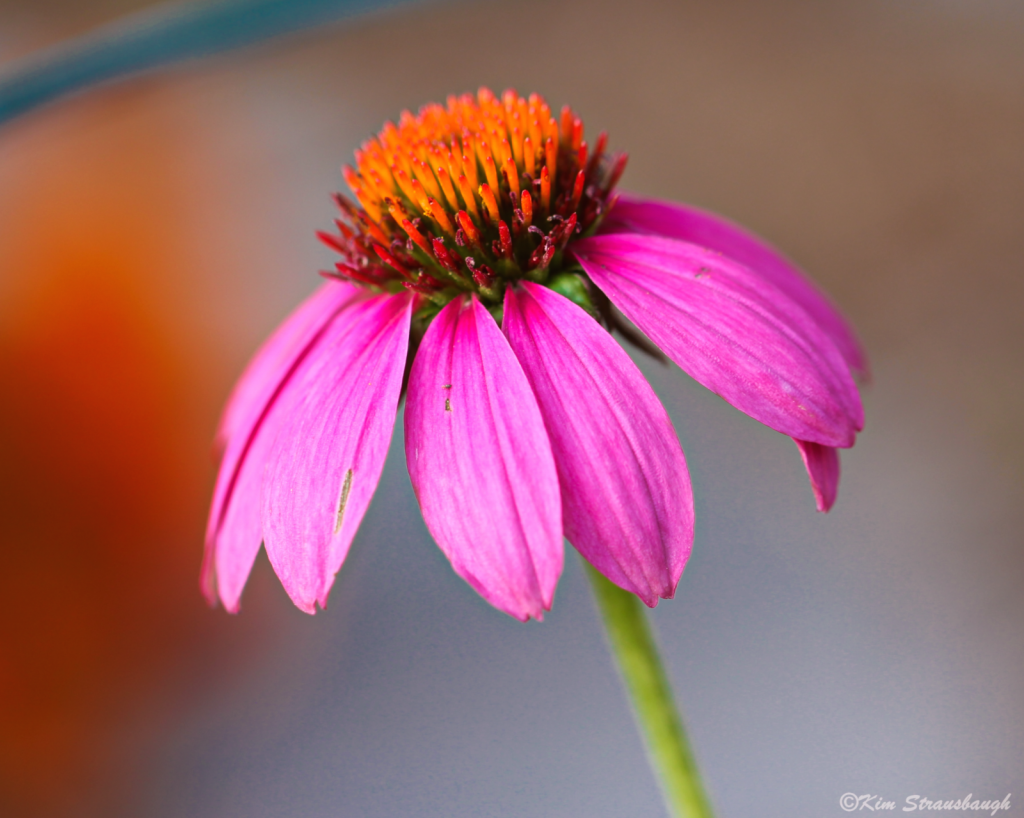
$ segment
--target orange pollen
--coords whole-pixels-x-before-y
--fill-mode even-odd
[[[483,184],[480,189],[480,195],[487,210],[488,214],[493,222],[497,222],[500,218],[500,211],[491,187],[487,184]]]
[[[465,153],[462,157],[463,171],[466,175],[471,189],[477,188],[478,184],[477,163],[475,159],[471,160]]]
[[[487,181],[492,190],[499,190],[497,172],[494,161],[492,156],[488,153],[485,158],[484,163],[484,167]]]
[[[459,211],[457,214],[457,220],[461,228],[470,240],[475,244],[479,244],[481,239],[481,234],[465,211]]]
[[[573,124],[575,118],[573,114],[572,109],[568,106],[564,106],[561,112],[561,135],[562,141],[571,144],[572,140]]]
[[[428,205],[427,209],[430,215],[438,224],[446,234],[454,236],[455,230],[449,217],[445,210],[441,208],[437,201],[432,198],[428,200]]]
[[[430,244],[426,239],[408,219],[402,219],[401,224],[403,228],[409,236],[411,240],[425,252],[428,256],[432,256],[432,249]]]
[[[567,105],[556,118],[545,100],[535,93],[525,97],[509,89],[499,96],[484,87],[475,94],[449,95],[444,105],[428,104],[415,114],[405,111],[357,149],[354,163],[341,170],[359,205],[337,196],[343,219],[337,222],[338,233],[319,233],[322,242],[343,256],[336,274],[375,289],[391,292],[411,291],[440,305],[466,291],[475,291],[485,302],[496,305],[511,282],[526,277],[542,283],[573,261],[562,253],[576,235],[591,233],[614,199],[614,187],[625,165],[625,154],[607,153],[607,137],[603,132],[589,152],[581,118]]]
[[[573,119],[572,132],[572,147],[574,151],[578,151],[583,140],[583,122],[578,118]]]
[[[533,142],[530,137],[526,137],[523,141],[523,153],[525,173],[534,178],[536,169],[536,158],[533,146]]]
[[[511,141],[513,157],[517,165],[522,165],[524,160],[523,153],[523,136],[519,127],[514,127],[512,130],[512,141]]]
[[[521,197],[521,210],[523,214],[523,226],[528,227],[531,225],[533,217],[533,211],[532,198],[528,190],[523,190]]]
[[[474,218],[478,220],[480,217],[476,202],[476,198],[473,194],[473,189],[469,180],[464,175],[460,175],[458,179],[459,190],[466,205],[467,210],[471,213]]]
[[[424,192],[423,187],[418,180],[414,179],[410,182],[410,187],[414,203],[425,213],[429,211],[429,203],[427,194]]]
[[[381,217],[381,211],[379,205],[372,195],[363,189],[355,188],[354,192],[358,200],[371,221],[375,223],[380,221]]]
[[[413,201],[415,197],[413,188],[406,172],[400,168],[396,168],[393,175],[401,192],[409,201]]]
[[[536,118],[531,116],[529,127],[529,138],[535,150],[544,143],[541,131],[540,121]]]
[[[346,164],[342,166],[342,174],[350,188],[354,190],[357,188],[361,187],[361,182],[357,173],[351,166]]]
[[[583,170],[580,170],[577,175],[574,186],[572,196],[570,209],[575,211],[580,201],[583,192],[585,181],[585,175]]]
[[[438,200],[441,196],[441,192],[434,175],[433,171],[427,163],[421,160],[413,159],[413,170],[416,177],[431,196]]]
[[[517,167],[516,163],[510,157],[504,162],[503,170],[508,183],[508,187],[514,197],[519,197],[520,188]]]
[[[437,169],[437,176],[449,207],[454,210],[459,208],[458,201],[450,176],[443,166]]]

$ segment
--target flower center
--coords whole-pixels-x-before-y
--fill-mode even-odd
[[[474,292],[490,307],[500,306],[506,285],[523,278],[570,291],[577,286],[562,275],[564,249],[575,237],[594,233],[609,204],[609,198],[626,164],[626,154],[606,155],[606,133],[599,136],[593,150],[588,148],[581,119],[566,105],[557,121],[545,100],[535,93],[526,98],[509,89],[499,98],[484,87],[475,95],[449,96],[446,107],[429,103],[416,116],[404,111],[397,126],[390,122],[355,153],[356,167],[345,166],[342,171],[359,205],[339,194],[334,195],[342,217],[336,221],[339,234],[317,233],[322,241],[343,256],[330,274],[384,292],[414,291],[422,296],[422,311],[433,313],[462,293]]]

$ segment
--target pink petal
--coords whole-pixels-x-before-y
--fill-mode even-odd
[[[601,226],[601,233],[626,232],[653,234],[685,241],[715,250],[740,263],[767,279],[807,312],[829,336],[851,368],[858,373],[868,374],[867,358],[853,330],[828,298],[791,262],[767,243],[724,218],[687,205],[622,195]]]
[[[237,613],[240,606],[240,598],[263,540],[262,527],[260,519],[260,498],[264,465],[292,396],[287,388],[277,399],[254,435],[245,457],[240,465],[230,498],[226,505],[220,526],[207,549],[215,570],[217,596],[228,612]]]
[[[257,423],[248,436],[237,435],[229,439],[223,462],[236,462],[236,469],[218,526],[208,541],[207,551],[216,574],[216,591],[222,603],[229,612],[237,612],[241,594],[264,537],[261,516],[261,497],[265,467],[280,428],[290,415],[294,404],[301,398],[309,370],[316,365],[328,336],[327,327],[321,327],[321,331],[294,361],[262,410]],[[335,335],[350,325],[352,316],[360,307],[359,300],[353,301],[336,313],[330,326]],[[219,480],[225,476],[223,464]]]
[[[344,305],[361,292],[357,286],[337,281],[328,281],[322,285],[287,317],[257,351],[238,380],[225,406],[216,435],[217,448],[222,449],[251,412],[254,404],[266,404],[267,396],[273,391],[295,357],[337,312]]]
[[[690,481],[683,453],[668,415],[652,389],[628,355],[597,322],[569,300],[540,285],[524,282],[521,289],[506,289],[503,329],[536,395],[551,442],[560,484],[566,538],[603,574],[653,607],[660,596],[671,599],[692,547],[694,515]]]
[[[494,606],[521,620],[542,618],[543,609],[549,609],[563,562],[562,525],[558,480],[551,448],[537,402],[519,362],[488,311],[474,297],[455,299],[440,312],[425,334],[411,370],[405,414],[406,451],[409,471],[427,526],[457,572]]]
[[[793,439],[799,449],[810,478],[818,510],[822,512],[828,512],[834,504],[837,496],[840,473],[840,465],[838,452],[835,448],[797,439]]]
[[[269,409],[277,402],[283,389],[294,376],[297,369],[320,340],[326,326],[363,291],[341,282],[330,282],[322,286],[293,313],[256,354],[236,386],[223,415],[219,434],[224,447],[207,525],[201,585],[209,602],[213,604],[218,594],[228,611],[237,611],[238,599],[259,548],[261,540],[258,509],[259,480],[249,487],[249,493],[232,509],[233,498],[240,489],[242,464],[253,455],[260,464],[266,455],[265,446],[255,452],[258,433],[265,423]],[[226,536],[219,535],[226,527]]]
[[[848,447],[863,424],[863,411],[849,369],[834,345],[806,312],[764,279],[718,253],[675,239],[622,233],[585,238],[573,246],[574,253],[590,277],[622,312],[688,374],[752,417],[789,436],[831,446]]]
[[[314,614],[316,602],[325,608],[328,594],[379,481],[395,421],[407,353],[412,306],[412,295],[379,295],[353,306],[328,328],[309,365],[295,385],[297,396],[281,426],[264,468],[261,506],[264,544],[270,561],[292,600],[302,610]]]

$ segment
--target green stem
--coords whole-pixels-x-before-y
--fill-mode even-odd
[[[610,644],[633,706],[635,715],[646,741],[648,753],[659,774],[664,795],[671,814],[680,818],[712,818],[713,814],[680,716],[673,700],[672,692],[641,602],[635,595],[614,585],[589,564],[584,563],[602,616]]]

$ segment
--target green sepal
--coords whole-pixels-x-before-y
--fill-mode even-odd
[[[596,317],[597,312],[591,299],[588,286],[584,280],[579,274],[572,272],[562,272],[551,278],[546,284],[549,288],[562,295],[592,315]]]

